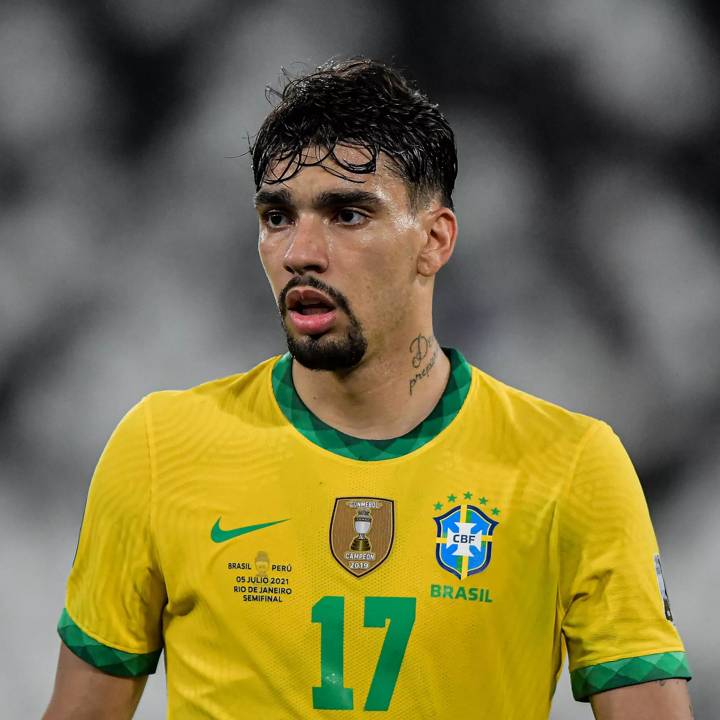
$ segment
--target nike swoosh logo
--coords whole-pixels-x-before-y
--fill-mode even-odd
[[[287,521],[289,518],[246,526],[229,530],[224,530],[220,528],[220,522],[221,518],[218,519],[212,528],[210,536],[212,541],[216,543],[221,543],[239,536],[259,530],[280,523]]]

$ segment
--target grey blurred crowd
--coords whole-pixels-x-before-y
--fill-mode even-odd
[[[0,554],[2,564],[0,684],[4,718],[38,717],[49,696],[59,640],[55,631],[91,471],[107,437],[123,413],[149,390],[190,385],[247,368],[284,348],[273,300],[258,261],[247,143],[269,109],[263,87],[278,83],[283,66],[296,73],[335,55],[363,54],[402,66],[443,109],[457,133],[460,169],[455,199],[461,230],[456,255],[437,283],[436,330],[442,343],[458,346],[473,363],[510,384],[612,423],[640,472],[659,538],[673,609],[697,676],[691,687],[698,717],[714,717],[713,683],[720,674],[718,618],[720,475],[720,87],[720,15],[711,2],[662,0],[500,0],[442,4],[404,0],[392,3],[195,0],[121,0],[68,4],[37,0],[5,0],[0,9]],[[575,704],[563,678],[555,700],[554,720],[591,716],[588,707]],[[163,682],[154,679],[137,717],[162,717]]]

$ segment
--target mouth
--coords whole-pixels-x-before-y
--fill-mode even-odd
[[[337,315],[337,307],[331,298],[324,293],[314,288],[308,287],[293,288],[287,295],[286,304],[289,318],[296,329],[303,334],[318,335],[328,331],[333,324]]]
[[[316,289],[308,287],[299,287],[291,290],[288,294],[286,300],[286,306],[289,311],[293,311],[305,315],[321,314],[336,309],[335,303],[324,293]]]

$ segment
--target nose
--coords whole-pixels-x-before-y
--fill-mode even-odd
[[[328,266],[328,258],[327,245],[324,235],[323,225],[319,218],[301,214],[297,219],[290,234],[290,241],[284,257],[284,266],[287,271],[293,274],[301,275],[308,272],[324,273]]]

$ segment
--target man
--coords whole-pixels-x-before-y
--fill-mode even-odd
[[[365,717],[374,712],[395,718],[475,716],[528,720],[546,718],[566,647],[576,699],[591,702],[598,719],[690,718],[685,654],[664,595],[658,550],[641,489],[628,457],[608,426],[512,389],[469,365],[457,350],[440,348],[432,323],[433,279],[453,253],[458,228],[451,201],[457,166],[453,133],[439,110],[392,69],[367,60],[333,63],[287,85],[252,146],[261,259],[279,308],[290,352],[244,373],[184,391],[152,393],[128,413],[111,437],[94,475],[59,630],[63,641],[56,683],[47,718],[130,718],[147,679],[165,650],[170,718],[268,718]]]

